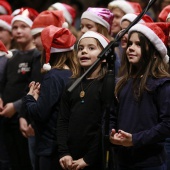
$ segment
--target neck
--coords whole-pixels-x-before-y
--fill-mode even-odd
[[[100,69],[99,66],[94,72],[93,70],[92,74],[91,74],[86,78],[89,79],[94,79],[99,77],[99,73]]]
[[[31,43],[26,44],[28,43],[22,44],[20,46],[20,50],[25,51],[27,51],[35,48],[35,44],[34,46],[33,42],[29,42]]]
[[[5,44],[5,46],[7,49],[8,50],[12,49],[11,48],[11,44],[10,43],[6,43],[8,44]]]

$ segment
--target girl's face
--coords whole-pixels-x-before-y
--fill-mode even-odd
[[[129,40],[129,44],[126,51],[127,56],[129,63],[131,63],[133,65],[138,65],[141,58],[141,50],[140,41],[137,33],[132,33],[130,38]]]
[[[21,44],[25,44],[30,42],[31,41],[32,41],[31,29],[29,25],[28,26],[25,22],[19,21],[15,21],[12,26],[12,34],[17,43]]]
[[[114,36],[115,35],[121,30],[120,23],[121,18],[126,14],[120,9],[118,8],[113,8],[112,13],[114,14],[114,18],[112,23],[111,32]]]
[[[123,49],[125,49],[127,45],[128,34],[127,33],[122,37],[121,41],[121,45]],[[130,22],[126,20],[124,20],[121,25],[122,30],[126,29],[130,24]]]
[[[82,36],[85,32],[89,31],[93,31],[97,32],[97,27],[95,23],[95,22],[92,21],[88,19],[81,19],[81,32]]]
[[[39,33],[33,36],[34,42],[34,43],[36,47],[39,51],[43,51],[43,47],[41,39],[41,34]]]
[[[93,38],[83,38],[80,42],[78,46],[78,52],[77,57],[78,55],[78,60],[80,64],[83,68],[89,68],[96,60],[98,56],[102,50],[98,44],[97,45],[97,40]]]

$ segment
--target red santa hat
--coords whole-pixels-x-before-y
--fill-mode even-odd
[[[83,38],[94,38],[98,40],[104,49],[109,43],[111,41],[109,40],[104,36],[101,34],[97,32],[92,31],[88,31],[82,35],[79,40],[77,44],[77,48],[80,42]]]
[[[142,11],[142,9],[139,3],[134,2],[122,1],[113,1],[108,4],[108,8],[112,11],[113,8],[120,8],[125,14],[130,13],[141,13]]]
[[[10,32],[11,32],[11,22],[13,18],[13,16],[9,15],[0,15],[0,27],[1,27],[6,30]]]
[[[0,14],[4,14],[11,15],[12,11],[11,5],[5,0],[0,0]]]
[[[7,51],[6,47],[5,46],[1,40],[0,41],[0,56],[4,56],[8,58],[11,58],[13,55],[11,51]]]
[[[81,19],[85,18],[90,20],[94,22],[102,25],[108,29],[109,32],[110,30],[113,19],[114,16],[113,15],[110,11],[109,9],[105,8],[94,8],[90,7],[82,14]]]
[[[46,10],[48,11],[44,11],[39,14],[35,19],[32,26],[31,31],[32,35],[34,35],[41,32],[44,28],[50,25],[55,25],[53,26],[59,27],[68,28],[68,24],[69,23],[65,22],[64,14],[63,16],[63,11],[56,10],[52,11]]]
[[[50,25],[43,29],[41,33],[41,40],[46,53],[46,64],[43,65],[43,69],[46,70],[50,70],[51,68],[50,63],[49,65],[50,57],[50,53],[55,53],[71,51],[74,49],[74,45],[76,41],[76,39],[74,35],[66,28],[62,28],[56,27],[52,25]]]
[[[129,14],[125,14],[121,19],[120,24],[121,25],[123,21],[128,20],[129,22],[133,22],[140,13],[127,13]],[[154,22],[151,17],[145,14],[142,18],[138,23],[153,22]]]
[[[74,22],[76,16],[76,12],[74,8],[67,4],[63,3],[61,3],[57,2],[57,3],[51,5],[52,7],[58,10],[62,10],[65,18],[66,19],[68,23],[72,25]]]
[[[159,13],[158,17],[161,22],[166,22],[167,17],[170,12],[170,5],[167,5],[167,6],[163,8],[161,12]]]
[[[27,7],[22,7],[24,8],[17,9],[17,12],[16,10],[15,15],[13,19],[12,20],[12,26],[15,21],[20,21],[24,22],[31,27],[35,18],[38,16],[38,13],[35,9]]]
[[[170,29],[170,24],[164,22],[160,22],[154,23],[154,22],[152,23],[145,23],[137,24],[132,27],[131,28],[128,33],[130,33],[134,31],[140,32],[141,33],[147,37],[155,47],[158,51],[162,57],[165,63],[168,63],[169,61],[169,56],[167,54],[167,47],[166,49],[167,41]]]

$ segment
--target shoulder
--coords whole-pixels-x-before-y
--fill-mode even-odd
[[[72,74],[70,70],[65,70],[55,69],[51,69],[51,70],[46,73],[45,72],[44,79],[51,79],[55,81],[58,80],[64,80],[70,78]]]
[[[149,78],[147,81],[147,88],[152,91],[153,91],[165,85],[166,85],[170,87],[170,78],[169,77],[165,77],[163,78]]]

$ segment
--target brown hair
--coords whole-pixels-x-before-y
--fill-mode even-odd
[[[59,69],[63,69],[64,67],[65,66],[69,66],[67,67],[71,70],[72,74],[73,77],[78,74],[78,66],[77,66],[78,64],[77,59],[75,55],[74,51],[70,51],[66,52],[52,53],[51,53],[50,57],[50,61],[49,62],[53,70],[55,68]],[[45,63],[45,51],[43,51],[42,59],[42,63]],[[42,69],[42,73],[46,72],[46,71]]]
[[[100,24],[96,23],[95,23],[97,28],[97,32],[105,36],[107,39],[112,40],[113,40],[113,39],[110,34],[107,28]]]

